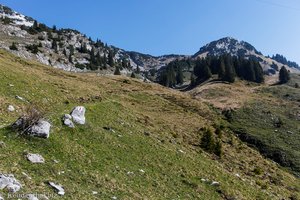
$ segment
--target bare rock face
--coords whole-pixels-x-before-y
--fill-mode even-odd
[[[71,113],[71,115],[73,119],[74,122],[78,124],[82,124],[81,125],[85,124],[85,111],[86,111],[85,107],[81,106],[76,106],[78,107],[75,107]]]
[[[26,156],[28,160],[32,163],[44,163],[45,161],[45,160],[41,155],[37,154],[33,154],[29,153],[30,154],[26,154],[28,155]]]
[[[22,187],[19,181],[15,179],[14,175],[10,174],[6,175],[7,174],[0,174],[0,190],[5,189],[7,189],[10,193],[14,193],[18,192],[21,188]]]

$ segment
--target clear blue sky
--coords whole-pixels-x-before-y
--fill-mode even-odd
[[[294,0],[84,0],[48,0],[0,0],[1,3],[50,26],[54,24],[61,28],[74,28],[90,36],[94,39],[98,38],[107,43],[127,50],[137,51],[154,55],[171,54],[194,54],[200,47],[209,42],[226,36],[230,36],[253,44],[258,50],[267,55],[278,53],[285,55],[288,59],[300,62],[300,0]]]

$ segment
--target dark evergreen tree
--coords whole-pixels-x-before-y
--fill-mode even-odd
[[[68,57],[67,56],[67,52],[65,48],[64,48],[63,52],[64,56]]]
[[[283,66],[282,66],[279,72],[279,82],[282,84],[286,83],[290,80],[290,76],[288,70]]]
[[[220,157],[222,157],[222,143],[219,141],[217,141],[214,148],[214,154]]]
[[[219,61],[219,67],[218,78],[222,80],[224,79],[225,75],[225,64],[223,58],[221,57]]]
[[[73,63],[72,55],[70,54],[69,53],[69,58],[68,59],[70,63]]]
[[[110,49],[108,56],[108,65],[112,67],[114,66],[114,55],[112,51]]]
[[[17,46],[15,42],[12,42],[12,45],[8,48],[10,48],[10,50],[18,51],[18,50]]]
[[[138,64],[136,68],[136,73],[139,74],[140,74],[140,68]]]
[[[212,132],[210,129],[205,129],[207,130],[204,130],[203,136],[202,136],[200,144],[201,148],[202,148],[208,152],[212,152],[213,151],[215,146],[214,146],[215,144]]]
[[[136,78],[136,76],[134,72],[132,72],[131,77],[132,78]]]
[[[184,81],[184,76],[183,75],[182,68],[179,66],[178,68],[177,66],[176,79],[177,84],[178,84],[182,85]]]
[[[208,62],[204,59],[198,59],[196,62],[196,66],[194,68],[194,73],[197,77],[198,80],[203,80],[201,81],[209,79],[212,75],[210,70]]]
[[[56,52],[58,50],[57,41],[54,39],[53,38],[52,45],[52,50],[53,48]]]
[[[114,75],[121,75],[121,74],[120,70],[118,66],[116,66],[115,70]]]

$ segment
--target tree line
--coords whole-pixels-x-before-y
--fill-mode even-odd
[[[161,72],[158,78],[159,83],[165,86],[171,87],[182,84],[184,80],[183,75],[183,70],[191,71],[191,85],[203,82],[209,79],[214,75],[218,75],[219,80],[228,82],[233,83],[237,77],[243,80],[246,80],[252,82],[260,83],[264,82],[264,73],[262,68],[259,62],[255,60],[251,59],[246,59],[239,57],[232,56],[228,54],[223,55],[218,57],[212,56],[208,56],[204,58],[199,58],[196,60],[189,59],[183,60],[177,60],[173,61],[166,66]]]

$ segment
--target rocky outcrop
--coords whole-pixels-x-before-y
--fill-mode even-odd
[[[14,175],[10,174],[6,175],[7,174],[0,174],[0,190],[7,189],[10,193],[14,193],[18,192],[21,188],[22,187],[20,183],[17,179],[15,179]]]
[[[71,113],[71,115],[73,119],[73,121],[77,124],[81,124],[81,125],[85,124],[85,114],[86,110],[85,107],[81,106],[76,106],[78,107],[75,107]]]

